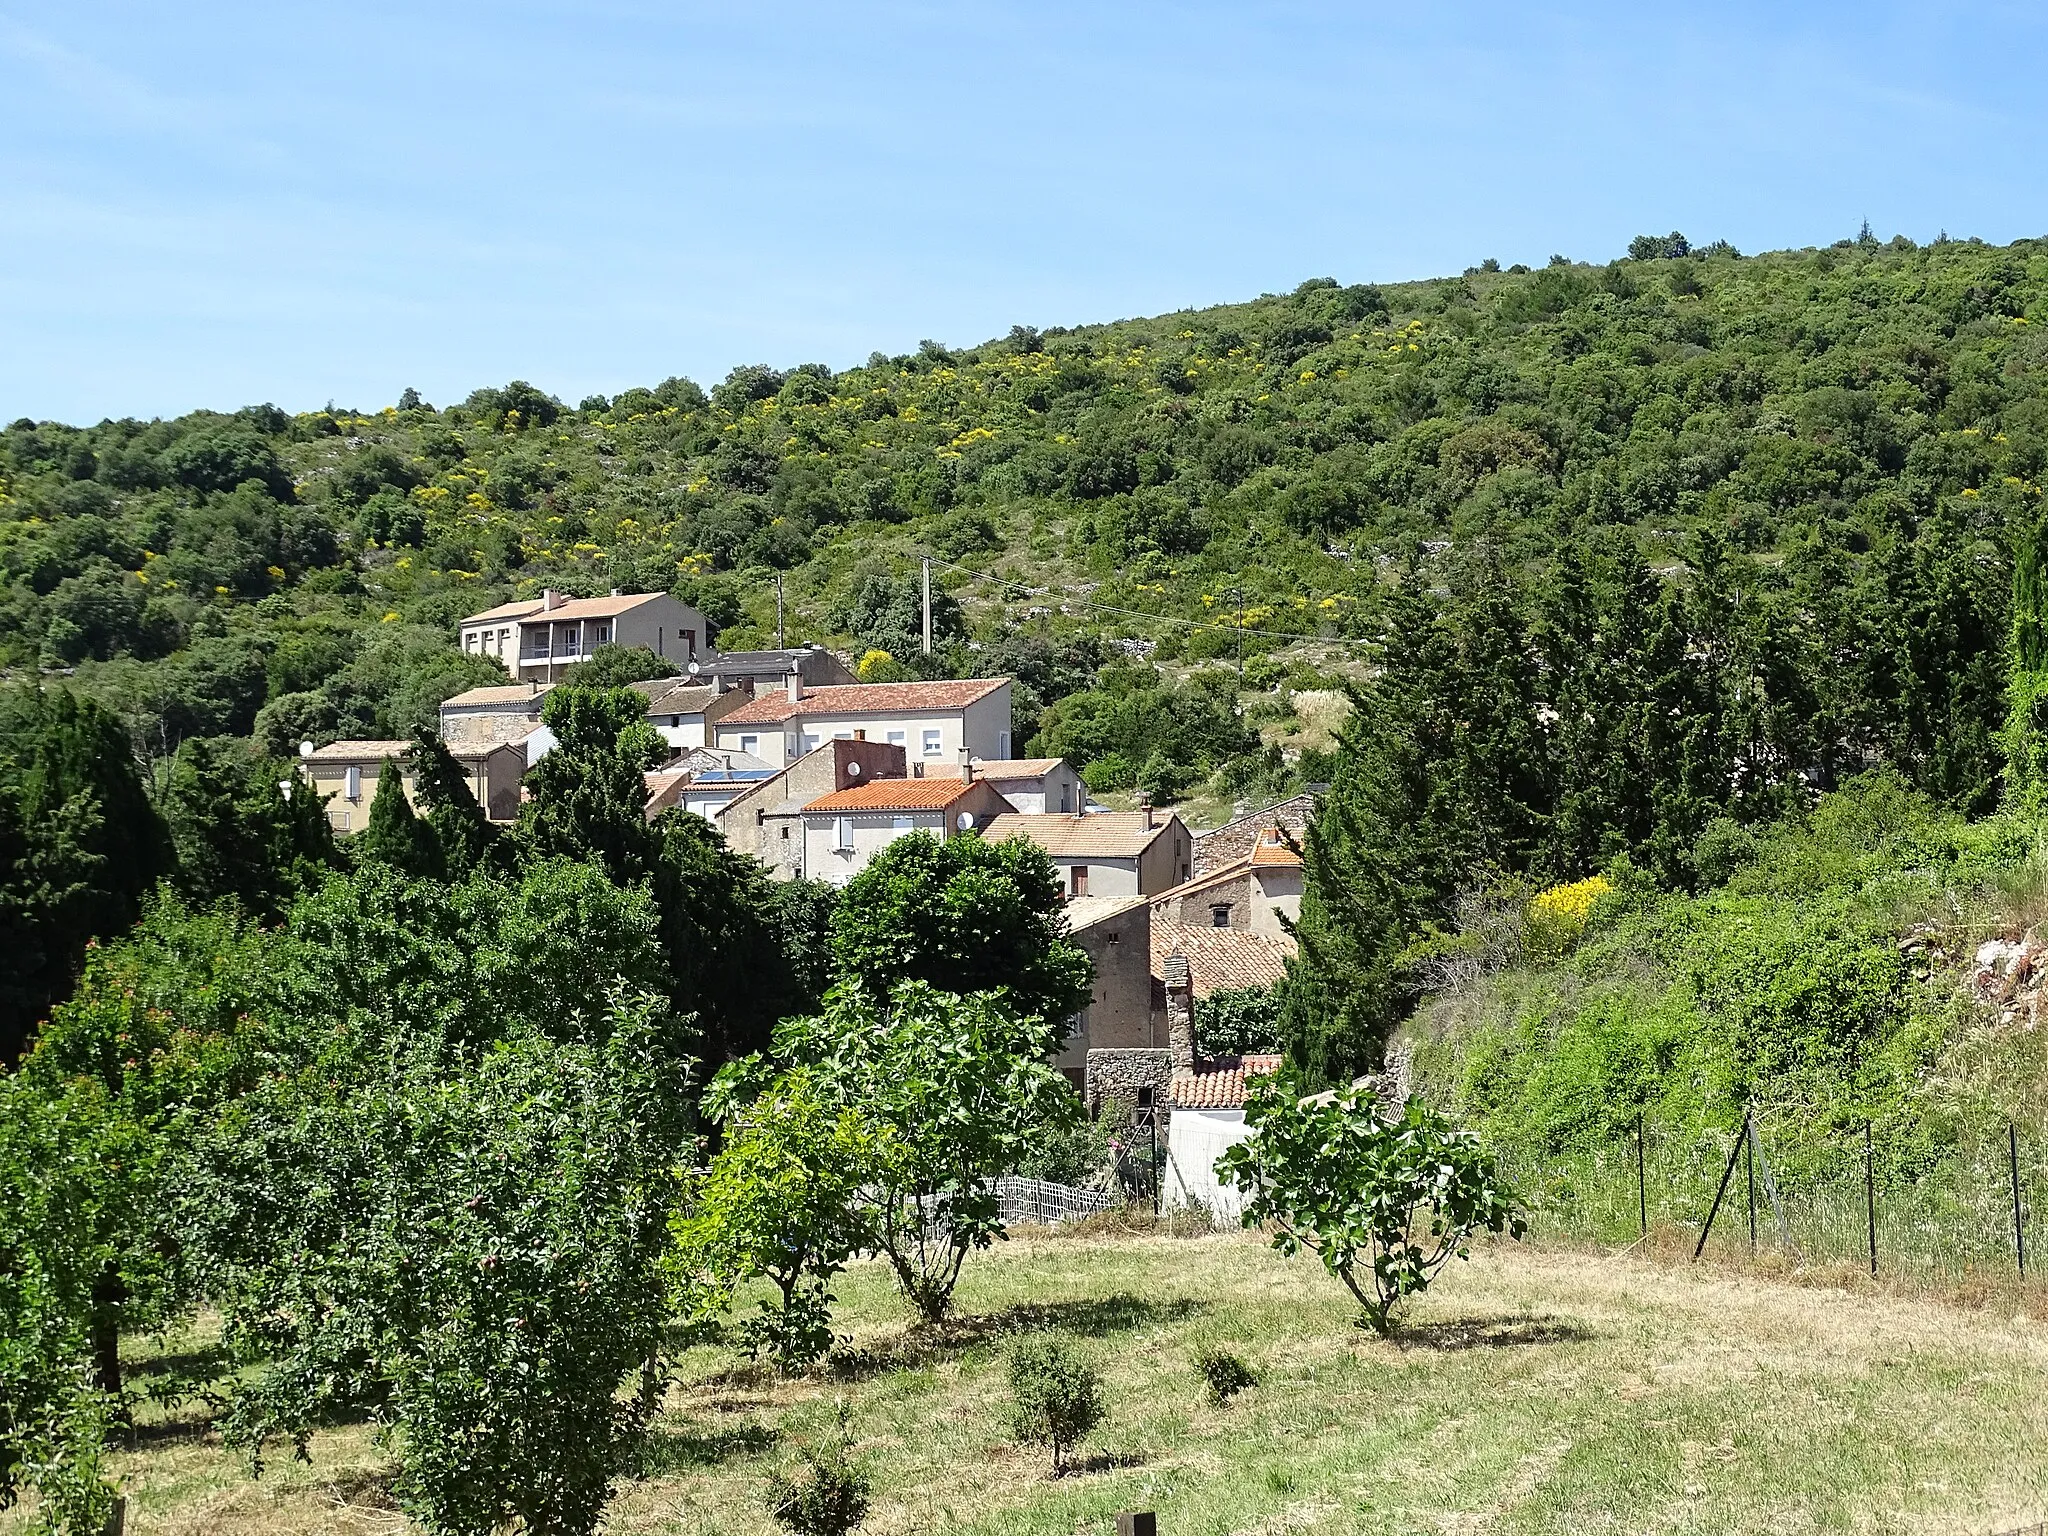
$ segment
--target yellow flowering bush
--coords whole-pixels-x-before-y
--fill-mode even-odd
[[[1554,886],[1539,893],[1529,901],[1526,917],[1526,947],[1535,956],[1560,957],[1571,949],[1583,934],[1596,903],[1615,888],[1605,875],[1596,875],[1583,880]]]

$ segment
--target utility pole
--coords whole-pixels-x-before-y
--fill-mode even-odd
[[[933,645],[932,605],[931,600],[931,560],[928,555],[922,559],[922,643],[923,653],[928,656],[932,653]]]
[[[777,627],[776,632],[778,650],[786,649],[785,636],[784,613],[783,577],[778,571],[776,578]]]
[[[1238,685],[1241,692],[1243,684],[1243,670],[1242,651],[1243,619],[1242,588],[1238,586],[1233,588],[1233,594],[1236,613],[1235,640],[1235,656]]]

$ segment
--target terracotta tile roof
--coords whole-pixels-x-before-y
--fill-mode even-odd
[[[1287,867],[1300,868],[1304,865],[1301,856],[1281,842],[1262,840],[1255,848],[1247,862],[1256,867]]]
[[[1205,997],[1218,990],[1272,986],[1284,977],[1286,961],[1298,951],[1293,937],[1172,921],[1161,916],[1155,903],[1151,931],[1152,975],[1163,976],[1168,958],[1177,954],[1187,958],[1195,997]]]
[[[1135,858],[1179,821],[1173,813],[1155,813],[1152,827],[1146,828],[1144,812],[1100,812],[1081,816],[1056,814],[1014,814],[997,817],[983,835],[992,841],[1024,836],[1055,856],[1092,856],[1108,858]]]
[[[464,618],[460,623],[466,625],[498,619],[522,617],[541,608],[543,599],[535,598],[524,600],[516,600]]]
[[[1252,1054],[1240,1056],[1197,1061],[1192,1069],[1177,1069],[1170,1085],[1171,1106],[1176,1109],[1240,1109],[1244,1106],[1249,1080],[1278,1072],[1282,1059],[1278,1054]]]
[[[402,762],[410,757],[412,749],[411,740],[360,739],[335,741],[315,750],[307,761],[318,763],[351,763],[380,762],[388,756]]]
[[[593,618],[613,617],[666,596],[661,593],[642,593],[600,598],[565,600],[553,609],[544,609],[537,603],[522,616],[522,623],[569,621]]]
[[[791,704],[785,687],[762,692],[755,700],[721,719],[721,726],[772,724],[807,715],[856,715],[864,713],[904,713],[961,709],[1009,685],[1009,678],[909,683],[834,685],[803,688],[800,702]]]
[[[833,793],[807,803],[805,813],[846,813],[883,810],[944,809],[973,792],[975,787],[953,779],[922,778],[876,780]]]
[[[556,685],[550,683],[536,685],[522,684],[480,687],[468,690],[443,701],[441,709],[484,708],[500,705],[530,703],[537,713],[543,699]]]

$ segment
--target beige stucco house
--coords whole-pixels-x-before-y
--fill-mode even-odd
[[[733,850],[751,855],[767,867],[772,878],[787,880],[802,877],[805,867],[804,808],[827,795],[877,781],[904,778],[906,764],[903,746],[857,738],[831,740],[733,797],[717,814],[717,822]]]
[[[686,676],[637,683],[629,685],[647,699],[648,721],[678,752],[713,746],[715,722],[752,701],[752,693],[745,687],[728,689]]]
[[[792,673],[782,687],[759,693],[749,704],[717,719],[715,731],[718,746],[752,753],[773,763],[792,761],[831,739],[865,739],[902,746],[911,765],[957,765],[963,748],[974,758],[1008,759],[1010,748],[1010,679],[999,679],[812,687]]]
[[[1073,815],[1088,805],[1086,789],[1078,773],[1063,757],[1009,760],[976,760],[973,765],[975,776],[990,783],[1024,815],[1054,814]],[[930,773],[944,772],[958,776],[958,767],[926,770]]]
[[[400,773],[407,799],[418,807],[411,742],[407,740],[345,740],[328,744],[303,757],[301,767],[316,792],[324,798],[329,822],[336,832],[351,833],[364,829],[385,759],[391,759]],[[527,765],[524,751],[517,745],[503,744],[468,753],[451,746],[450,750],[467,775],[471,792],[489,819],[501,823],[518,819],[521,781]]]
[[[842,885],[863,869],[875,855],[897,839],[921,831],[945,840],[984,828],[1011,810],[1009,804],[986,782],[953,778],[881,779],[820,797],[803,808],[803,876]]]
[[[993,841],[1023,836],[1043,847],[1058,867],[1069,899],[1104,896],[1121,897],[1153,896],[1187,880],[1191,855],[1191,834],[1177,815],[1147,807],[1131,812],[1100,812],[1082,815],[1010,815],[999,818],[986,833]]]
[[[626,594],[617,592],[603,598],[579,599],[548,588],[540,597],[506,604],[466,618],[458,625],[459,643],[465,653],[490,657],[520,681],[555,682],[570,667],[604,645],[642,646],[680,664],[712,656],[703,614],[665,593]]]
[[[542,722],[542,707],[553,685],[526,683],[473,688],[444,701],[439,708],[438,726],[440,737],[457,755],[482,753],[498,745],[520,745],[529,767],[556,744],[553,734]]]

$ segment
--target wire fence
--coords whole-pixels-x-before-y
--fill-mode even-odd
[[[2008,1122],[1967,1129],[1937,1156],[1888,1149],[1863,1125],[1825,1133],[1760,1116],[1720,1133],[1679,1132],[1640,1122],[1606,1146],[1554,1156],[1500,1155],[1502,1170],[1541,1228],[1612,1244],[1635,1242],[1654,1229],[1676,1228],[1692,1238],[1695,1255],[1726,1257],[1771,1250],[1808,1266],[1847,1265],[1947,1279],[2036,1276],[2048,1251],[2048,1228],[2033,1192],[2048,1186],[2048,1142]]]
[[[1002,1219],[1006,1225],[1054,1225],[1121,1208],[1125,1202],[1122,1196],[1034,1178],[1008,1176],[998,1180],[997,1189]]]

